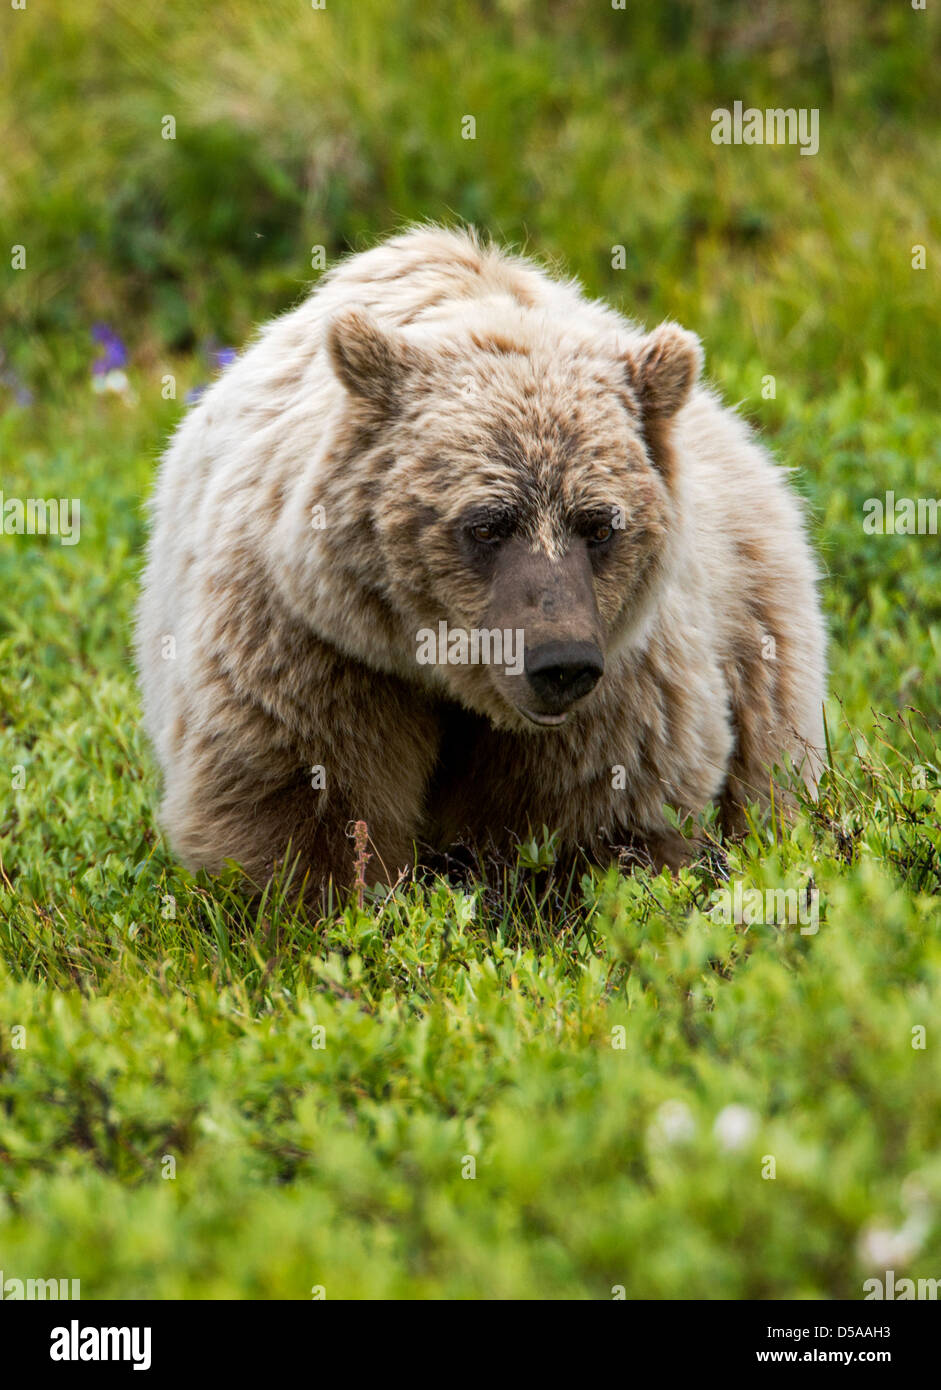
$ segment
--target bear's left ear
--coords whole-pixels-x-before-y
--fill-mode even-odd
[[[640,412],[640,426],[647,443],[651,459],[670,487],[676,478],[677,460],[671,441],[673,418],[688,399],[701,371],[703,359],[702,347],[696,335],[671,323],[663,323],[646,336],[623,359],[629,384]]]
[[[385,327],[363,309],[349,309],[339,314],[329,325],[326,337],[326,346],[334,369],[342,384],[354,395],[368,402],[385,414],[393,413],[401,403],[403,381],[408,374],[420,365],[423,354],[396,332]]]
[[[696,335],[672,323],[663,323],[649,333],[625,359],[629,383],[635,393],[643,416],[661,421],[669,420],[686,402],[701,372],[703,360],[702,346]]]

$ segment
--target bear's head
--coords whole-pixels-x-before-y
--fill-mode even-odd
[[[446,333],[429,323],[396,329],[357,309],[342,312],[329,326],[327,345],[332,365],[347,394],[347,425],[368,501],[374,590],[392,607],[417,677],[502,727],[519,730],[561,725],[603,685],[605,668],[646,622],[671,561],[680,510],[677,462],[670,442],[674,417],[687,400],[701,368],[699,339],[672,323],[649,332],[610,333],[602,342],[551,323],[546,315],[474,320],[472,314]]]

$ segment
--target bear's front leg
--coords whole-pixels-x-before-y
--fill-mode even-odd
[[[219,672],[202,686],[201,695],[212,692],[212,706],[195,717],[178,719],[177,745],[170,764],[162,820],[188,866],[216,871],[226,859],[236,860],[256,887],[265,883],[286,857],[295,862],[293,892],[306,880],[306,896],[322,891],[330,881],[342,888],[356,881],[356,851],[351,837],[355,822],[364,821],[368,831],[366,882],[394,882],[402,868],[410,865],[438,740],[437,718],[418,690],[395,677],[374,672],[318,643],[310,661],[304,663],[306,679],[289,690],[245,692]]]

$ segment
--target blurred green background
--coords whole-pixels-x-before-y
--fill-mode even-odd
[[[938,71],[938,7],[914,12],[905,0],[676,1],[613,8],[602,0],[458,0],[455,4],[329,0],[321,12],[301,0],[168,3],[39,4],[4,16],[0,199],[7,238],[28,246],[30,273],[4,277],[4,343],[39,374],[69,367],[68,338],[97,317],[119,324],[142,362],[209,337],[240,343],[256,320],[293,303],[311,279],[310,246],[322,243],[330,260],[412,218],[460,218],[562,262],[592,289],[651,319],[670,313],[702,330],[715,355],[763,364],[813,391],[826,389],[873,353],[885,359],[889,386],[912,383],[934,392],[939,343],[936,265],[912,275],[910,245],[935,237],[940,157],[932,87]],[[710,112],[737,99],[756,106],[819,107],[822,149],[810,159],[791,147],[713,146]],[[613,244],[627,247],[626,270],[611,270]],[[477,118],[477,140],[460,138],[464,114]],[[176,118],[176,140],[160,138],[165,115]]]
[[[938,417],[939,9],[902,0],[601,2],[325,0],[71,4],[0,8],[0,485],[7,496],[80,497],[82,543],[0,534],[0,1134],[0,1266],[7,1275],[82,1277],[84,1296],[305,1297],[316,1283],[332,1296],[601,1297],[724,1297],[861,1296],[863,1278],[881,1270],[941,1276],[941,1065],[933,1030],[941,1011],[941,752],[941,538],[863,533],[866,498],[941,494]],[[186,875],[154,828],[157,780],[140,728],[129,632],[156,458],[187,400],[265,318],[294,304],[317,278],[312,247],[332,261],[414,219],[465,220],[582,278],[588,290],[650,324],[668,315],[701,334],[709,374],[788,466],[807,503],[831,633],[831,771],[794,828],[759,823],[729,854],[729,873],[756,887],[816,883],[823,901],[820,935],[717,925],[707,909],[717,882],[709,865],[652,881],[645,873],[552,886],[550,845],[527,847],[509,885],[416,887],[314,923],[294,917],[275,892],[257,913],[232,886]],[[711,111],[734,103],[820,109],[820,148],[713,145]],[[323,1024],[328,1046],[312,1052],[311,1028]]]

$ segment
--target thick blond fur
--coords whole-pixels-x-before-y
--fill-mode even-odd
[[[821,743],[826,640],[801,509],[783,474],[741,419],[697,381],[700,350],[694,337],[668,324],[651,334],[530,263],[458,231],[422,226],[343,262],[296,309],[271,323],[184,418],[160,466],[137,627],[137,652],[146,724],[164,777],[163,826],[185,864],[216,870],[229,857],[262,882],[290,845],[314,884],[352,879],[351,821],[367,821],[376,875],[392,876],[413,859],[415,839],[441,847],[463,834],[504,845],[544,824],[586,849],[632,841],[671,863],[664,805],[695,813],[717,799],[727,829],[735,829],[743,802],[767,795],[770,766],[790,756],[812,785]],[[594,581],[607,665],[601,682],[559,729],[527,723],[486,666],[418,666],[415,632],[445,619],[452,629],[480,627],[494,596],[461,557],[455,530],[467,508],[496,498],[513,504],[530,550],[564,556],[579,506],[617,507],[626,521],[614,555]]]

